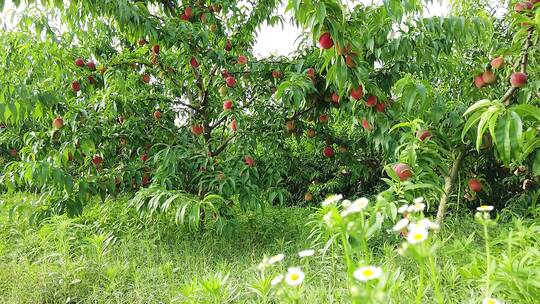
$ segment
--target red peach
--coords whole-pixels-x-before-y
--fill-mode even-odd
[[[191,66],[194,68],[198,68],[199,66],[199,64],[196,58],[194,57],[192,57],[190,61]]]
[[[485,84],[492,84],[496,82],[496,75],[490,70],[485,70],[482,75],[482,79]]]
[[[253,158],[249,155],[245,155],[244,160],[246,165],[250,167],[253,167],[255,164],[255,162]]]
[[[228,100],[224,102],[223,107],[223,108],[226,112],[227,110],[231,110],[233,106],[233,102],[230,100]]]
[[[407,164],[401,163],[396,163],[398,164],[394,165],[393,169],[395,173],[399,178],[402,181],[408,180],[412,175],[412,172],[410,168]]]
[[[334,155],[334,151],[332,147],[328,146],[326,146],[325,148],[324,146],[323,152],[323,156],[330,158],[331,157]]]
[[[204,128],[203,126],[199,124],[196,124],[191,126],[191,132],[195,135],[197,136],[202,134],[204,132]]]
[[[335,103],[339,103],[339,99],[340,99],[338,94],[334,92],[331,97],[333,102]]]
[[[94,62],[93,61],[89,61],[86,65],[89,70],[94,71],[96,68],[96,66]]]
[[[513,87],[520,88],[526,85],[528,79],[528,75],[524,73],[520,72],[516,72],[512,74],[510,78],[510,82]]]
[[[362,85],[360,85],[355,89],[351,89],[351,90],[350,94],[353,99],[358,100],[362,99],[364,95],[363,93],[363,89]]]
[[[478,75],[474,77],[474,85],[478,88],[482,88],[485,84],[484,80],[483,79],[482,75]]]
[[[470,189],[471,190],[475,192],[480,192],[482,190],[482,186],[481,182],[477,179],[473,179],[475,178],[469,180],[468,185]]]
[[[307,76],[310,78],[314,78],[315,76],[315,69],[311,68],[307,68],[309,69],[306,71]]]
[[[328,49],[332,47],[334,44],[334,43],[329,32],[325,32],[320,36],[319,41],[320,48],[324,49]]]
[[[60,129],[64,126],[64,122],[62,118],[60,117],[56,117],[53,121],[53,127],[56,129]]]
[[[80,91],[81,87],[80,88],[80,83],[78,81],[74,81],[71,83],[71,87],[72,91],[76,93],[76,92]]]
[[[377,104],[378,100],[376,96],[372,95],[370,95],[367,99],[365,103],[367,107],[373,107]]]
[[[419,131],[417,134],[417,138],[421,141],[423,141],[427,139],[431,138],[431,134],[430,131],[426,130],[422,130],[424,131]]]
[[[83,67],[85,64],[84,60],[81,58],[77,58],[75,61],[75,65],[78,67]]]
[[[495,69],[499,69],[499,68],[503,67],[503,66],[505,62],[503,57],[501,56],[498,57],[493,59],[490,63],[491,67]]]
[[[226,82],[227,86],[232,87],[234,87],[236,83],[236,81],[234,77],[230,76],[226,78]]]

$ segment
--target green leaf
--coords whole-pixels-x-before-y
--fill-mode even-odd
[[[540,149],[536,154],[534,160],[533,159],[532,171],[533,175],[538,176],[540,176]]]
[[[510,148],[509,137],[510,121],[503,116],[498,122],[495,128],[495,136],[494,138],[499,157],[505,164],[510,162]]]
[[[465,127],[464,125],[463,130],[461,133],[461,141],[464,141],[466,135],[470,128],[478,122],[482,116],[483,112],[475,112],[465,123]]]
[[[532,105],[526,104],[520,104],[512,107],[510,108],[520,115],[525,117],[526,116],[531,116],[537,120],[538,121],[540,121],[540,108],[537,107]]]
[[[485,99],[477,102],[468,108],[463,115],[464,116],[465,116],[481,108],[487,107],[491,105],[492,105],[492,101]]]
[[[508,111],[509,115],[508,116],[510,120],[510,124],[509,133],[511,150],[514,158],[518,158],[518,155],[521,150],[522,144],[522,139],[523,127],[522,122],[520,117],[517,113],[513,111]]]
[[[477,130],[476,147],[477,151],[480,151],[480,149],[485,131],[488,127],[488,123],[494,115],[498,115],[498,113],[500,110],[499,108],[495,106],[491,106],[488,110],[483,113],[478,124]]]

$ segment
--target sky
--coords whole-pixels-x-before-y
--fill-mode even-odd
[[[297,45],[295,42],[301,33],[301,30],[290,23],[291,15],[287,13],[284,16],[285,21],[283,25],[270,26],[264,25],[261,28],[258,32],[257,40],[254,46],[254,55],[259,58],[271,55],[287,55],[294,51]],[[442,1],[436,1],[427,7],[426,16],[444,15],[448,10],[448,6]],[[0,13],[0,25],[4,21],[9,24],[11,23],[9,17],[14,10],[14,6],[11,0],[7,0],[3,12]],[[356,3],[380,3],[382,0],[349,0],[345,2],[353,5]],[[285,10],[285,5],[279,8],[279,12],[283,14]]]
[[[296,46],[295,41],[302,31],[288,22],[291,18],[291,14],[287,13],[284,16],[286,22],[283,27],[280,24],[272,27],[265,25],[259,30],[258,40],[254,46],[254,54],[258,57],[264,57],[271,54],[280,55],[287,55],[295,50]],[[441,16],[448,12],[448,5],[438,1],[427,6],[426,16]],[[350,4],[359,3],[379,3],[383,1],[360,0],[346,1]],[[280,13],[284,14],[285,8],[283,5],[280,9]]]

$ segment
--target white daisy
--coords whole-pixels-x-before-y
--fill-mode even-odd
[[[356,200],[349,206],[343,211],[341,212],[341,216],[344,217],[348,216],[348,215],[361,212],[362,210],[366,208],[369,202],[368,198],[363,197]]]
[[[347,200],[343,200],[342,203],[343,208],[348,208],[351,204],[352,202],[350,200],[346,199]]]
[[[365,282],[374,279],[379,278],[382,274],[382,269],[378,267],[374,266],[364,266],[355,270],[353,274],[354,278],[360,281]]]
[[[409,206],[407,210],[409,212],[420,212],[424,210],[425,208],[425,204],[421,202],[417,202],[412,205]]]
[[[293,268],[289,268],[285,278],[285,282],[289,285],[292,286],[296,286],[302,283],[304,279],[305,275],[298,267],[291,267]]]
[[[283,255],[285,254],[278,254],[274,256],[273,256],[268,259],[268,263],[271,265],[279,262],[283,260],[285,256]]]
[[[498,300],[494,298],[485,298],[482,302],[482,304],[500,304],[502,303]]]
[[[419,204],[424,202],[424,198],[422,197],[417,197],[419,198],[415,198],[413,201],[414,204]]]
[[[400,231],[405,228],[409,224],[409,220],[406,218],[404,218],[400,220],[391,228],[395,231]]]
[[[421,228],[428,230],[431,229],[435,229],[435,230],[439,229],[439,225],[433,222],[429,219],[427,218],[423,218],[417,222],[417,225]]]
[[[298,254],[300,258],[312,256],[315,254],[315,250],[311,249],[307,249],[307,250],[300,251]]]
[[[284,276],[281,274],[277,275],[273,280],[272,278],[271,285],[274,286],[278,284],[283,280]]]
[[[334,222],[333,219],[333,217],[332,212],[327,212],[329,213],[326,213],[323,217],[324,222],[330,227],[332,227]]]
[[[411,222],[407,227],[407,228],[409,231],[419,229],[424,229],[424,227],[420,226],[421,225],[416,222]]]
[[[477,211],[486,212],[492,211],[494,208],[493,206],[489,205],[482,205],[478,207],[477,206]]]
[[[323,205],[321,206],[327,206],[331,204],[339,202],[343,197],[341,194],[337,195],[334,194],[325,199],[321,204]]]
[[[426,240],[428,236],[428,232],[426,229],[420,228],[416,228],[410,230],[407,236],[407,241],[411,244],[415,244],[420,243]]]
[[[409,206],[410,205],[406,204],[402,206],[397,210],[399,213],[403,213],[407,212],[407,211],[409,207]]]

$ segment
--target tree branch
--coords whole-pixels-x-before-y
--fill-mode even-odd
[[[233,135],[228,138],[213,152],[211,152],[211,156],[213,157],[219,155],[228,145],[231,140],[236,137],[237,133],[234,133]]]
[[[222,123],[229,117],[226,116],[224,116],[221,118],[213,124],[209,126],[210,130],[212,130],[218,126]]]
[[[311,106],[301,111],[294,114],[291,118],[292,119],[294,119],[310,111],[315,108],[315,105],[311,105]]]
[[[108,66],[116,66],[126,64],[130,64],[134,63],[143,65],[149,68],[154,68],[154,67],[151,63],[142,61],[138,61],[134,60],[136,61],[121,61],[114,63],[113,63]],[[177,80],[172,77],[168,77],[168,72],[166,71],[164,66],[160,63],[158,63],[158,67],[167,77],[175,86],[179,87],[181,91],[185,91],[185,87],[179,83],[178,82]],[[174,101],[197,112],[201,112],[201,109],[190,104],[179,101]],[[191,96],[190,99],[194,99]],[[186,95],[188,95],[189,96],[190,95],[186,93]]]
[[[454,186],[456,178],[462,163],[465,155],[465,151],[461,150],[455,160],[448,176],[445,176],[445,180],[444,191],[440,199],[438,210],[436,218],[436,223],[441,226],[446,212],[447,203],[450,195]]]
[[[522,51],[522,55],[520,59],[520,70],[522,73],[526,73],[526,70],[528,62],[528,50],[531,46],[532,38],[532,34],[535,28],[531,26],[528,30],[528,32]],[[510,103],[510,99],[514,93],[519,89],[516,87],[511,86],[506,92],[503,96],[500,101],[506,105],[507,107]]]

